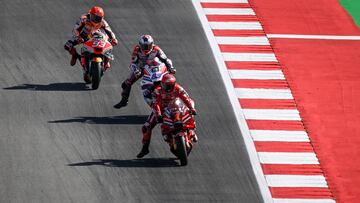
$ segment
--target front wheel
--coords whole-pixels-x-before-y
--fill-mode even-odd
[[[91,68],[92,84],[92,89],[98,89],[99,85],[100,85],[101,77],[101,63],[99,62],[92,61],[91,64]]]
[[[180,160],[181,167],[187,165],[188,161],[187,152],[185,142],[185,137],[183,136],[178,136],[174,138],[176,139],[175,140],[176,150],[175,150],[177,155]]]

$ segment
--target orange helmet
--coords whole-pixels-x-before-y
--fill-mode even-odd
[[[94,23],[100,23],[104,17],[104,12],[102,8],[98,6],[95,6],[91,8],[89,12],[90,14],[90,21]]]
[[[167,74],[163,76],[161,83],[163,89],[167,92],[168,92],[168,93],[173,91],[176,83],[176,79],[174,75],[170,74]]]

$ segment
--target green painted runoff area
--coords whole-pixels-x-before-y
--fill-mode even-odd
[[[353,18],[356,24],[360,27],[360,0],[340,0],[340,2],[343,6],[349,13]]]

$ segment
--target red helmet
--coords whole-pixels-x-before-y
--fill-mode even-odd
[[[142,35],[139,40],[139,44],[142,52],[147,55],[148,54],[151,52],[154,46],[154,42],[153,38],[149,35]]]
[[[104,17],[104,12],[102,8],[98,6],[95,6],[91,8],[89,12],[90,14],[90,21],[94,23],[100,23]]]
[[[176,83],[176,79],[174,75],[170,74],[165,74],[167,75],[164,75],[161,82],[163,90],[164,89],[167,93],[168,91],[168,93],[173,91]]]

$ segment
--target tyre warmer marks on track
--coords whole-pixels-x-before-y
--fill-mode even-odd
[[[267,186],[271,194],[271,201],[280,203],[285,202],[312,202],[331,203],[335,202],[309,138],[305,130],[290,89],[282,70],[281,64],[279,64],[268,39],[254,11],[246,0],[192,0],[201,20],[204,14],[205,16],[202,21],[204,29],[207,25],[212,31],[206,34],[210,43],[216,43],[228,75],[231,81],[232,88],[239,102],[242,115],[246,121],[247,127],[257,154]],[[265,196],[264,201],[270,201]],[[258,179],[261,188],[261,183]]]

